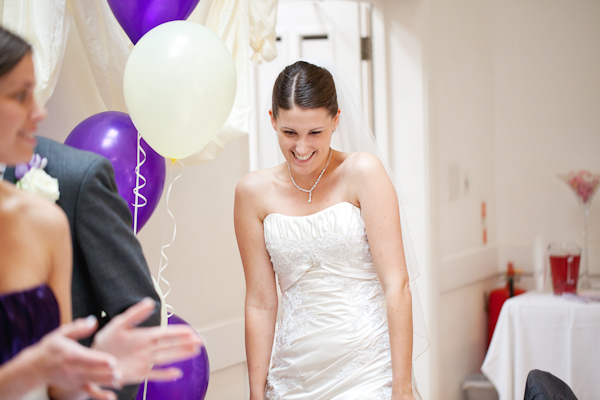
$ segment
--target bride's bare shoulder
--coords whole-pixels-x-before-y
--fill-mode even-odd
[[[362,151],[363,152],[343,153],[343,160],[341,164],[345,172],[357,176],[363,174],[370,175],[374,173],[378,173],[385,172],[382,162],[374,155],[370,153]]]
[[[273,179],[273,175],[272,169],[264,169],[250,172],[241,178],[236,187],[236,191],[249,192],[259,191],[262,189]]]
[[[245,175],[238,183],[236,187],[236,197],[245,197],[250,196],[255,198],[260,196],[266,192],[271,191],[276,182],[280,166],[253,171]]]

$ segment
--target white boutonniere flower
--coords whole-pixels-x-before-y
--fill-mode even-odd
[[[15,171],[15,177],[18,179],[16,183],[17,187],[28,192],[41,196],[55,203],[60,197],[58,180],[52,177],[45,172],[44,169],[47,164],[47,159],[42,157],[38,154],[34,154],[31,161],[27,164],[21,164],[16,166]]]

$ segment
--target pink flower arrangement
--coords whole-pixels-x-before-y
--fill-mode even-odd
[[[591,200],[594,194],[600,185],[600,174],[591,172],[584,170],[577,171],[572,171],[567,174],[559,175],[560,178],[568,184],[582,202],[586,204]]]

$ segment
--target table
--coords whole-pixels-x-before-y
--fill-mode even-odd
[[[600,302],[586,303],[547,293],[528,292],[521,295],[508,299],[503,306],[487,353],[481,369],[498,391],[500,400],[510,400],[523,399],[526,380],[529,370],[538,369],[552,373],[569,385],[579,400],[587,400],[600,399]]]

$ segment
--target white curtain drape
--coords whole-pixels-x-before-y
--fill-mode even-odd
[[[277,15],[277,0],[267,0],[263,1],[257,1],[251,2],[249,9],[249,34],[250,44],[254,52],[251,58],[253,62],[258,63],[265,61],[271,61],[277,56],[276,41],[276,35],[275,30]]]
[[[74,21],[87,57],[96,85],[107,110],[127,112],[123,94],[123,71],[133,45],[124,33],[105,0],[56,0],[48,1],[26,0],[0,0],[0,10],[2,14],[2,25],[27,39],[34,47],[34,62],[38,86],[35,91],[41,105],[45,104],[52,95],[60,72],[71,22]],[[276,56],[275,43],[275,29],[277,0],[263,0],[257,3],[246,0],[202,0],[189,20],[202,24],[217,34],[231,51],[237,70],[238,85],[235,103],[228,119],[213,141],[202,150],[185,160],[186,165],[213,160],[229,141],[249,133],[251,106],[250,83],[250,59],[258,62],[271,60]],[[250,57],[250,46],[255,51]]]
[[[44,105],[51,96],[58,80],[70,27],[71,19],[66,6],[67,0],[41,1],[29,0],[4,0],[2,6],[2,26],[24,37],[31,43],[35,50],[33,55],[34,67],[37,79],[37,85],[35,91],[35,96],[40,104]]]
[[[72,11],[73,18],[96,85],[107,110],[127,112],[123,92],[123,76],[125,66],[133,45],[119,25],[106,0],[69,0],[69,5]]]

